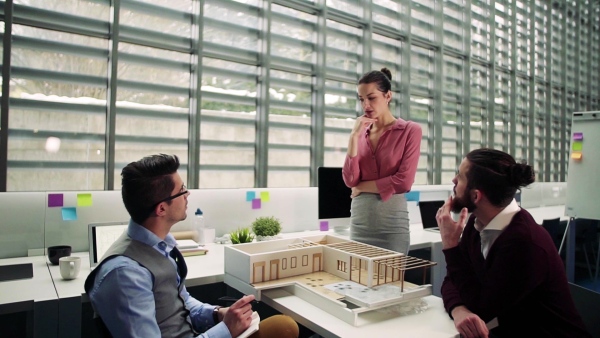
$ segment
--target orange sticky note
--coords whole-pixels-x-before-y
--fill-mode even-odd
[[[574,152],[571,154],[571,158],[575,160],[581,160],[582,158],[582,153],[580,152]]]

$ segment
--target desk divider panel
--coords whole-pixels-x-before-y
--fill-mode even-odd
[[[129,220],[129,216],[123,204],[120,189],[112,191],[88,191],[8,192],[0,193],[0,204],[2,208],[0,247],[0,258],[19,257],[28,256],[29,250],[36,249],[43,255],[46,247],[56,245],[71,245],[74,252],[88,251],[88,223],[124,221]],[[191,189],[188,198],[187,218],[173,227],[172,232],[191,229],[195,211],[198,207],[203,211],[206,227],[216,228],[216,236],[220,237],[238,228],[249,226],[259,216],[274,216],[282,222],[282,233],[316,230],[320,228],[318,216],[318,188],[313,187],[305,188],[272,188],[216,189]],[[452,185],[439,185],[437,186],[416,186],[412,189],[419,192],[418,200],[431,200],[446,199],[452,191]],[[408,201],[410,224],[420,223],[420,216],[416,201]],[[530,191],[524,189],[522,200],[526,201],[533,195],[541,195],[542,186],[539,185]],[[563,185],[559,184],[558,199],[564,196]],[[556,188],[550,188],[551,192],[556,192]]]
[[[281,220],[282,232],[285,233],[319,229],[318,214],[318,192],[316,187],[309,187],[305,188],[263,188],[233,189],[190,189],[191,193],[188,198],[187,219],[174,226],[172,231],[190,230],[196,209],[200,208],[203,212],[206,227],[216,229],[216,236],[220,236],[242,227],[248,227],[257,217],[266,216],[273,216]]]
[[[293,232],[318,229],[317,212],[317,188],[275,188],[273,189],[191,189],[188,198],[187,218],[173,227],[172,232],[191,229],[195,210],[199,208],[203,210],[206,226],[215,228],[217,237],[243,226],[249,226],[258,216],[274,216],[282,222],[282,232]],[[74,252],[88,251],[88,223],[124,221],[129,220],[129,216],[123,204],[120,190],[116,191],[85,191],[51,192],[44,193],[47,202],[42,209],[45,213],[45,232],[46,246],[61,245],[71,245]]]
[[[123,204],[120,189],[111,191],[66,191],[46,192],[45,219],[45,241],[46,247],[58,245],[70,245],[73,252],[87,251],[89,247],[88,238],[88,224],[93,223],[123,221],[129,220],[129,216]]]

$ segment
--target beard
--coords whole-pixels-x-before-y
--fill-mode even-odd
[[[464,193],[462,197],[460,197],[455,194],[452,205],[452,212],[456,213],[460,213],[463,208],[467,208],[468,212],[471,213],[476,209],[476,206],[470,197],[470,190]]]

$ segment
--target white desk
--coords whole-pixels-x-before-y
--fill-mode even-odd
[[[357,337],[412,337],[443,338],[455,337],[457,333],[453,322],[445,312],[441,298],[434,296],[429,296],[422,298],[429,306],[423,313],[402,315],[385,313],[378,311],[367,312],[360,315],[358,326],[353,326],[304,300],[282,289],[262,291],[262,301],[277,310],[291,317],[299,323],[322,336],[327,338],[332,337],[348,338]]]
[[[454,324],[445,311],[442,299],[434,295],[422,298],[429,304],[428,309],[422,313],[405,315],[389,314],[378,311],[372,311],[364,313],[359,316],[359,326],[353,326],[306,301],[283,289],[263,290],[260,297],[262,301],[280,312],[290,316],[299,323],[324,337],[390,337],[394,336],[413,337],[442,338],[455,337],[457,333]],[[422,230],[422,224],[411,224],[411,242],[410,249],[432,248],[432,260],[439,263],[432,268],[432,287],[438,289],[438,294],[446,269],[445,261],[441,249],[441,238],[439,233]],[[347,236],[336,234],[331,230],[326,232],[318,231],[310,231],[282,234],[281,237],[286,238],[329,234],[347,238]]]
[[[531,208],[525,208],[534,218],[538,224],[542,224],[544,219],[550,219],[559,218],[562,220],[567,220],[570,218],[567,216],[565,216],[565,205],[558,205],[554,206],[546,206]]]
[[[14,305],[30,300],[36,307],[35,315],[44,319],[54,325],[54,331],[48,331],[47,326],[39,326],[36,320],[35,330],[47,330],[40,337],[55,337],[48,332],[57,332],[57,337],[81,337],[81,315],[82,303],[88,301],[84,288],[85,279],[91,271],[87,252],[77,252],[72,254],[82,258],[81,271],[77,278],[72,280],[62,280],[59,267],[48,264],[45,256],[29,257],[0,260],[2,264],[34,262],[34,279],[0,283],[0,315],[4,306]],[[455,332],[453,324],[443,309],[440,298],[431,296],[427,297],[430,308],[425,313],[400,318],[387,318],[376,312],[366,317],[375,316],[371,319],[372,323],[366,326],[372,330],[382,324],[386,331],[389,325],[406,327],[407,332],[424,332],[423,329],[436,331],[437,320],[444,323],[439,336],[448,337],[447,332]],[[224,245],[210,244],[206,247],[210,250],[206,255],[185,257],[189,272],[185,283],[187,287],[223,282],[224,278]],[[432,256],[437,249],[441,256],[440,234],[422,230],[418,224],[411,228],[411,249],[432,248]],[[333,320],[328,320],[329,324],[315,332],[325,332],[331,327],[331,336],[346,325],[355,328],[328,314]],[[321,234],[333,234],[333,232],[309,231],[281,235],[285,237],[311,236]],[[445,276],[445,263],[431,258],[439,263],[432,268],[432,282],[436,274],[435,269],[442,271],[436,275]],[[272,306],[285,314],[292,314],[293,308],[285,309],[284,305]],[[45,299],[52,300],[52,308],[37,310],[37,306],[43,306]],[[322,320],[315,319],[315,323],[322,326]],[[298,320],[303,324],[312,319]],[[414,318],[424,318],[419,320],[414,324]],[[302,310],[296,316],[304,315]],[[438,243],[439,249],[433,248]],[[306,314],[310,319],[313,315]]]
[[[0,282],[0,314],[5,314],[23,312],[30,312],[34,315],[28,317],[28,326],[32,327],[34,337],[57,337],[58,307],[58,299],[48,267],[45,256],[10,258],[0,260],[0,264],[4,265],[32,263],[33,267],[33,278],[15,280]]]

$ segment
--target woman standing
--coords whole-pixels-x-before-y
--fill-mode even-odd
[[[350,239],[407,254],[409,249],[410,242],[409,221],[407,203],[404,194],[410,190],[414,182],[420,151],[422,131],[417,123],[394,117],[389,108],[392,95],[391,86],[391,72],[386,67],[378,71],[371,71],[362,76],[358,83],[357,92],[364,114],[357,118],[350,136],[347,154],[342,172],[345,184],[351,188],[351,220]]]

